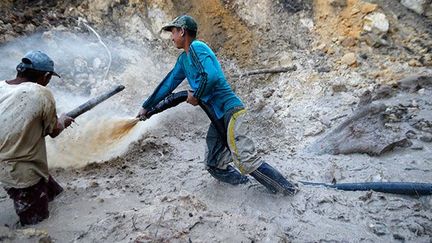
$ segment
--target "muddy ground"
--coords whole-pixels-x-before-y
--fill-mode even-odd
[[[271,194],[253,179],[247,185],[233,186],[214,180],[204,168],[203,160],[206,132],[210,121],[200,109],[184,104],[130,127],[128,122],[137,112],[141,103],[173,65],[179,52],[173,48],[168,36],[158,32],[163,23],[182,13],[194,15],[200,24],[200,35],[217,53],[233,88],[246,103],[256,129],[251,131],[265,160],[279,169],[286,177],[295,182],[302,180],[330,183],[335,182],[432,182],[432,106],[430,81],[408,90],[397,84],[398,80],[411,75],[432,76],[430,1],[425,1],[423,14],[416,13],[397,1],[335,1],[171,1],[167,0],[139,1],[4,1],[0,4],[2,13],[0,25],[1,39],[0,53],[6,58],[0,62],[2,79],[12,78],[17,60],[29,49],[38,48],[46,51],[52,56],[63,79],[53,81],[50,86],[56,98],[59,112],[67,111],[119,82],[127,87],[123,92],[78,119],[78,124],[54,140],[47,140],[51,172],[66,189],[50,206],[50,218],[33,227],[21,227],[4,190],[0,190],[0,239],[7,242],[234,242],[430,242],[432,238],[432,196],[405,196],[375,192],[351,192],[299,185],[300,191],[292,197]],[[370,92],[372,104],[383,103],[389,107],[386,113],[391,119],[384,124],[383,134],[395,134],[410,141],[378,156],[365,153],[327,154],[316,151],[314,145],[364,105],[365,92]],[[282,67],[296,65],[296,71],[237,77],[242,73],[256,69]],[[381,87],[390,87],[387,96],[377,96]],[[101,36],[108,52],[94,33],[84,23],[91,27]],[[401,116],[392,111],[405,111]]]

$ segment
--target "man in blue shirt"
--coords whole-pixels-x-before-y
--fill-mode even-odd
[[[235,185],[248,182],[248,173],[274,193],[294,194],[296,188],[290,183],[275,169],[265,162],[259,157],[252,140],[247,135],[243,121],[246,111],[240,98],[233,92],[224,75],[221,66],[214,53],[205,43],[196,39],[198,27],[196,21],[188,15],[183,15],[176,18],[170,23],[162,28],[165,31],[170,31],[172,35],[172,40],[177,48],[185,50],[179,56],[175,65],[150,96],[143,104],[138,116],[142,120],[147,119],[149,111],[168,96],[186,78],[191,88],[187,95],[187,102],[194,106],[200,105],[212,121],[209,128],[206,139],[207,144],[206,153],[206,167],[210,174],[218,180]],[[228,164],[232,162],[233,162],[240,171]]]

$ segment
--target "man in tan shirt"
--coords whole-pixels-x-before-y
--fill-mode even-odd
[[[0,82],[0,182],[14,202],[14,207],[20,219],[21,225],[35,224],[49,217],[48,202],[64,190],[49,174],[48,169],[45,136],[49,135],[54,138],[73,122],[73,119],[63,114],[57,119],[55,100],[50,90],[45,87],[53,75],[58,76],[54,71],[54,63],[45,53],[38,51],[30,51],[25,56],[17,67],[17,74],[16,79]]]

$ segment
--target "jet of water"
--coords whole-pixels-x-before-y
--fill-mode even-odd
[[[112,56],[110,51],[106,44],[105,44],[100,36],[91,26],[86,23],[89,22],[85,19],[80,17],[78,19],[78,25],[82,24],[89,30],[93,33],[95,34],[95,35],[98,39],[100,44],[104,47],[107,52],[109,59],[108,67],[104,76],[104,80],[106,80],[107,77],[110,70],[111,65],[112,61]]]

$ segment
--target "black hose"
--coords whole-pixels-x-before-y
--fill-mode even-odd
[[[95,107],[97,105],[104,101],[123,90],[126,87],[122,85],[118,85],[111,90],[103,94],[91,99],[73,110],[65,114],[70,117],[75,118]]]
[[[188,91],[182,91],[170,94],[166,98],[161,101],[155,106],[149,109],[146,114],[147,119],[148,118],[165,110],[176,106],[181,103],[187,100],[188,95]],[[224,126],[222,122],[216,118],[216,116],[210,106],[205,103],[206,102],[199,101],[199,105],[207,115],[217,130],[219,134],[224,145],[228,147],[226,140],[226,134]]]
[[[186,91],[180,91],[180,92],[169,94],[165,99],[161,101],[155,106],[149,109],[147,113],[146,112],[146,117],[149,118],[152,116],[165,110],[176,106],[181,103],[187,100],[188,92]]]
[[[342,190],[349,191],[368,191],[370,190],[380,192],[398,194],[410,195],[419,196],[428,195],[432,195],[432,184],[430,183],[401,182],[374,182],[352,183],[345,183],[331,184],[311,182],[303,181],[298,181],[304,185],[321,186]]]

